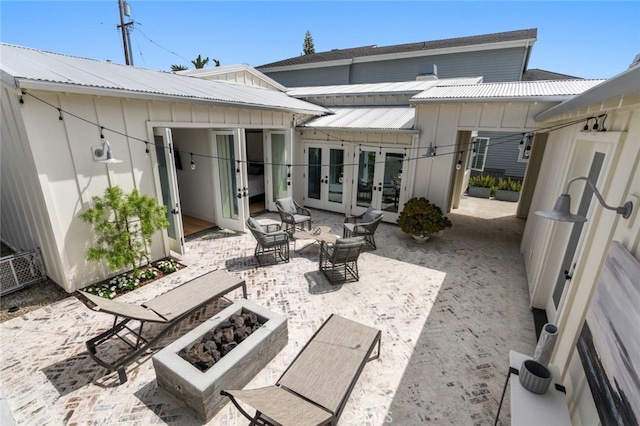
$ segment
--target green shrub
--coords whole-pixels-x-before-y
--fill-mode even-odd
[[[520,192],[521,190],[522,185],[520,181],[516,180],[512,180],[511,178],[505,179],[500,178],[498,181],[496,189],[509,191]]]
[[[481,175],[477,175],[479,176],[474,176],[470,177],[469,182],[469,186],[479,187],[492,188],[495,186],[495,179],[493,176],[487,175],[488,176]]]
[[[168,227],[169,223],[166,217],[166,207],[158,205],[156,200],[135,190],[128,194],[124,193],[120,187],[114,186],[106,189],[103,197],[94,196],[88,209],[78,215],[82,221],[93,225],[96,237],[94,246],[87,249],[87,260],[92,261],[106,260],[110,269],[117,270],[125,266],[130,266],[133,271],[137,272],[138,267],[146,258],[148,264],[148,248],[151,244],[153,234],[159,230]]]
[[[444,216],[441,209],[437,206],[431,203],[424,197],[417,197],[411,199],[405,203],[403,209],[400,213],[397,223],[403,232],[414,235],[424,235],[438,232],[446,228],[450,228],[452,224],[448,218]]]

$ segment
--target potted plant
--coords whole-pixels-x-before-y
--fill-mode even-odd
[[[518,202],[522,185],[520,181],[516,180],[512,180],[511,178],[505,179],[500,178],[497,184],[495,196],[496,200],[515,202]]]
[[[470,177],[469,182],[468,195],[473,197],[486,198],[490,198],[493,188],[495,184],[495,178],[491,176],[478,175]]]
[[[425,242],[431,234],[436,233],[452,226],[451,221],[444,215],[439,207],[431,203],[425,197],[414,197],[405,203],[397,221],[397,223],[402,231],[410,234],[415,241],[420,242]]]

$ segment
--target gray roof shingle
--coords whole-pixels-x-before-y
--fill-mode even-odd
[[[307,55],[298,56],[266,64],[256,67],[258,69],[315,63],[370,56],[408,52],[413,52],[467,46],[513,41],[531,39],[537,38],[537,29],[528,29],[482,35],[471,36],[438,40],[394,45],[378,47],[374,45],[353,48],[339,49]]]

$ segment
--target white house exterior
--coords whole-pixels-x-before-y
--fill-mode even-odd
[[[1,48],[2,96],[2,239],[14,249],[24,250],[40,246],[49,277],[69,292],[102,280],[110,275],[105,265],[85,262],[86,249],[91,245],[92,228],[78,219],[78,214],[85,209],[93,196],[103,195],[106,187],[118,185],[126,192],[137,189],[167,205],[171,227],[154,240],[150,258],[155,261],[183,248],[180,212],[187,210],[193,215],[232,229],[242,230],[249,213],[247,204],[246,137],[247,129],[260,129],[265,136],[265,158],[278,151],[284,161],[291,155],[292,135],[296,120],[309,116],[329,113],[326,109],[288,96],[280,91],[220,81],[212,81],[62,55],[3,44]],[[278,185],[266,176],[268,200],[291,193],[284,176],[274,172]],[[93,151],[102,145],[102,134],[121,163],[103,164]],[[174,151],[181,152],[182,162],[189,165],[191,159],[200,167],[178,171],[174,164]]]
[[[576,176],[592,176],[606,203],[611,206],[620,206],[631,200],[634,207],[631,217],[627,219],[604,207],[593,197],[586,198],[583,194],[584,182],[577,182],[570,187],[574,214],[580,208],[589,220],[584,225],[556,222],[529,214],[521,246],[527,272],[532,306],[546,310],[549,320],[559,326],[559,335],[552,361],[560,366],[567,389],[567,396],[573,424],[598,424],[598,414],[576,348],[576,343],[612,242],[618,242],[636,259],[640,260],[640,130],[640,65],[637,61],[629,69],[580,95],[536,115],[537,124],[544,126],[563,126],[568,123],[577,122],[549,134],[537,179],[536,187],[532,200],[531,212],[551,209],[568,180]],[[588,117],[599,117],[599,131],[584,131]],[[637,323],[629,328],[637,342]],[[629,357],[638,361],[638,352],[630,352]],[[591,119],[587,127],[591,130],[596,120]],[[638,276],[634,278],[636,285],[640,280]]]

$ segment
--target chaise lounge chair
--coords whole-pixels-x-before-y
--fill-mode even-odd
[[[113,325],[110,329],[87,341],[86,345],[90,355],[94,361],[111,371],[117,371],[121,383],[125,383],[127,379],[125,366],[147,350],[184,318],[202,306],[236,289],[241,287],[243,291],[243,298],[247,297],[245,281],[238,279],[224,271],[213,271],[196,278],[144,303],[140,306],[120,301],[107,299],[82,291],[77,291],[76,296],[90,309],[115,315]],[[107,342],[113,337],[117,337],[130,346],[131,350],[111,363],[100,357],[97,353],[97,347]],[[163,330],[152,338],[147,339],[142,336],[143,328],[147,322],[168,324]],[[134,334],[135,344],[119,334],[124,329]],[[138,330],[134,330],[127,325],[133,319],[140,323]]]
[[[354,387],[367,362],[380,356],[381,331],[333,314],[327,319],[286,370],[274,386],[245,390],[222,390],[220,394],[228,396],[241,413],[251,421],[251,425],[288,425],[303,426],[336,425]],[[240,406],[238,400],[256,409],[256,414],[252,417]],[[372,357],[372,352],[377,345],[377,353]]]

